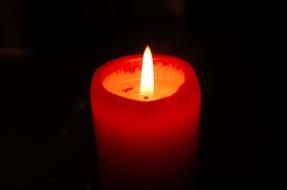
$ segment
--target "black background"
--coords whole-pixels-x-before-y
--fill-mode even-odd
[[[0,53],[1,68],[1,122],[0,145],[1,149],[0,166],[0,189],[22,189],[26,187],[33,189],[99,189],[97,158],[89,100],[90,81],[95,69],[107,61],[117,57],[131,54],[142,53],[146,45],[150,45],[153,52],[178,56],[190,62],[198,75],[202,90],[202,108],[198,178],[198,189],[218,188],[223,189],[241,189],[249,187],[262,187],[271,183],[271,151],[268,134],[263,126],[255,122],[255,102],[252,98],[257,85],[259,67],[265,67],[259,58],[269,59],[273,53],[279,54],[279,46],[283,30],[282,8],[275,3],[258,3],[245,0],[239,1],[186,1],[183,11],[175,12],[164,1],[98,1],[94,0],[74,1],[14,1],[17,13],[18,22],[13,22],[10,17],[4,18],[8,23],[17,24],[17,43],[6,41],[0,36],[0,49],[19,48],[24,52],[19,54]],[[4,35],[5,26],[0,30]],[[261,51],[262,46],[269,51]],[[12,30],[10,35],[15,35]]]

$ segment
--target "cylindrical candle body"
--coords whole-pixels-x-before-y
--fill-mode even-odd
[[[169,56],[159,55],[154,56],[154,64],[160,63],[180,70],[184,76],[184,82],[175,93],[170,96],[151,101],[134,100],[116,95],[108,91],[103,84],[105,78],[114,72],[121,70],[130,73],[134,72],[136,68],[141,67],[142,56],[135,55],[116,59],[107,63],[98,69],[93,77],[91,88],[91,102],[97,147],[98,151],[102,186],[104,190],[121,189],[129,190],[154,189],[183,189],[188,187],[190,178],[193,174],[197,156],[200,115],[200,101],[201,95],[199,83],[195,73],[189,63],[177,58]],[[161,88],[159,85],[154,88]]]

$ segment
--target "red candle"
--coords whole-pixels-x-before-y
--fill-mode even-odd
[[[148,47],[143,55],[132,55],[113,60],[100,67],[93,76],[91,87],[91,102],[100,166],[101,180],[103,189],[178,189],[186,187],[189,179],[193,172],[196,161],[198,144],[200,115],[200,101],[201,97],[200,86],[196,75],[190,64],[183,60],[175,57],[163,55],[153,55]]]

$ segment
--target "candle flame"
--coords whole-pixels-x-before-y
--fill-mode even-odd
[[[149,47],[150,46],[147,46],[144,52],[142,64],[141,78],[140,85],[140,95],[144,96],[144,99],[148,99],[152,97],[154,92],[154,73],[153,62],[152,53]]]

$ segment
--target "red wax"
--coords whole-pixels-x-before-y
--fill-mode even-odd
[[[91,102],[97,147],[98,151],[101,177],[101,181],[103,189],[123,189],[127,190],[146,189],[182,189],[187,186],[188,182],[194,171],[194,167],[196,163],[198,143],[200,118],[200,107],[201,97],[200,86],[196,75],[190,64],[183,60],[175,57],[160,55],[153,55],[154,66],[158,64],[178,71],[183,77],[183,81],[173,93],[167,96],[161,95],[154,100],[146,101],[139,98],[129,98],[128,92],[137,87],[128,85],[118,93],[103,85],[109,76],[113,76],[109,84],[117,83],[122,79],[121,75],[129,75],[137,71],[141,68],[142,60],[142,55],[133,55],[116,59],[109,62],[100,67],[95,73],[92,80],[91,89]],[[176,75],[168,77],[164,83],[166,85],[173,84],[174,80],[180,80]],[[158,74],[158,77],[155,69],[155,80],[164,80],[162,76],[168,76],[169,72],[163,75]],[[162,87],[160,82],[154,87],[159,90],[169,87]],[[123,96],[119,95],[121,93],[125,94]],[[164,72],[160,69],[159,72]]]

